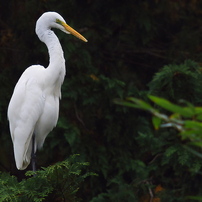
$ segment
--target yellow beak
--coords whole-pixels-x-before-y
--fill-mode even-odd
[[[79,33],[71,27],[64,22],[57,19],[57,23],[61,24],[65,29],[66,31],[78,38],[84,41],[84,42],[88,42],[86,41],[88,40]]]
[[[63,22],[62,23],[63,27],[69,32],[76,37],[84,41],[84,42],[88,42],[86,41],[88,40],[79,33],[67,24]]]

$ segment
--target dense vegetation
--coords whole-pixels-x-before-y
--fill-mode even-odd
[[[202,177],[201,148],[189,145],[190,139],[182,139],[174,127],[155,128],[152,123],[152,115],[148,112],[117,104],[116,99],[123,100],[128,97],[135,97],[150,103],[148,98],[149,94],[165,98],[173,103],[200,106],[202,105],[202,77],[201,73],[202,51],[202,2],[195,0],[186,1],[154,0],[103,1],[81,0],[58,1],[54,0],[20,1],[6,1],[0,0],[0,136],[0,185],[1,201],[75,201],[79,200],[92,202],[117,201],[191,201],[190,196],[202,196]],[[16,169],[13,157],[13,149],[8,127],[7,114],[7,106],[16,82],[26,67],[33,64],[48,65],[48,56],[46,48],[38,39],[34,31],[36,19],[45,11],[55,11],[61,14],[68,23],[88,39],[89,43],[84,43],[72,36],[56,31],[64,50],[66,61],[67,73],[63,87],[59,121],[56,128],[50,133],[45,142],[43,150],[38,152],[38,173],[36,177]],[[70,190],[59,192],[58,186],[64,187],[69,186]],[[201,137],[198,133],[197,140],[201,142]],[[79,154],[79,158],[75,158],[74,154]],[[162,113],[167,113],[163,108]]]

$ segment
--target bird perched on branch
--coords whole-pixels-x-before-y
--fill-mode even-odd
[[[36,170],[35,165],[34,158],[36,150],[41,148],[49,132],[56,126],[59,112],[59,100],[61,97],[61,86],[63,82],[65,74],[65,61],[62,48],[57,37],[51,28],[56,28],[68,34],[72,34],[85,42],[88,42],[84,37],[68,25],[66,23],[62,16],[55,12],[46,12],[36,21],[36,33],[41,41],[45,43],[48,49],[50,60],[47,69],[40,65],[32,65],[26,69],[18,81],[16,85],[8,107],[8,117],[11,136],[13,143],[14,153],[16,165],[19,170],[25,169],[30,163],[31,157],[33,157],[32,167],[34,171]]]

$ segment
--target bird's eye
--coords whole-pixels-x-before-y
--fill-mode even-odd
[[[57,23],[61,25],[62,25],[62,21],[58,19],[56,19],[56,23]]]

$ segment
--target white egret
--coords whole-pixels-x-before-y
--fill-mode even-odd
[[[31,154],[36,152],[36,150],[41,148],[49,132],[56,126],[59,112],[59,100],[61,96],[61,86],[63,82],[65,74],[65,61],[62,48],[57,37],[51,28],[56,28],[68,34],[72,34],[77,37],[86,42],[88,41],[80,34],[68,25],[66,23],[62,16],[55,12],[46,12],[36,21],[36,33],[41,41],[45,43],[48,49],[50,60],[47,69],[40,65],[32,65],[26,69],[18,81],[16,85],[8,107],[8,117],[11,136],[13,144],[16,166],[19,170],[23,170],[29,165],[31,158]]]

